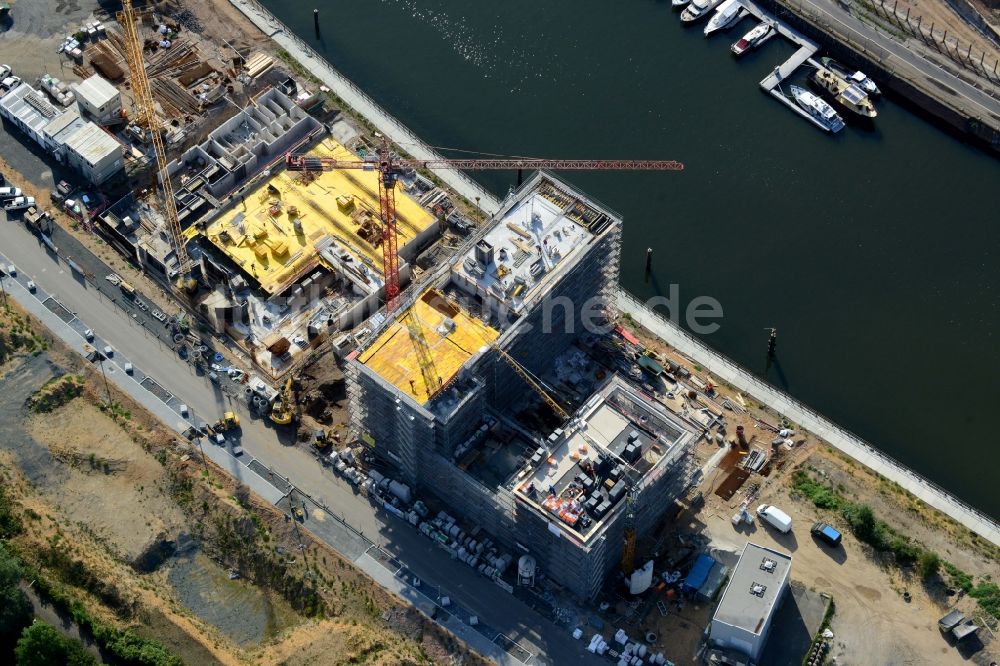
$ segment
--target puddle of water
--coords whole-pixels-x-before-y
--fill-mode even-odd
[[[200,619],[217,627],[236,643],[242,646],[258,644],[297,622],[298,618],[283,600],[243,580],[230,580],[228,572],[198,550],[191,554],[179,556],[169,562],[167,578],[178,599]]]

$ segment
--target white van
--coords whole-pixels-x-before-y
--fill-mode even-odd
[[[22,196],[22,192],[19,188],[13,187],[0,187],[0,200],[12,199],[18,197]]]
[[[756,512],[760,519],[768,523],[773,527],[783,533],[787,533],[791,531],[792,523],[792,519],[784,512],[775,506],[766,504],[763,504],[757,507]]]

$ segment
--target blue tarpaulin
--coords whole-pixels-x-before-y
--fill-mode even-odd
[[[694,592],[703,586],[716,562],[712,557],[706,554],[702,554],[697,559],[688,574],[684,582],[683,587],[685,591]]]

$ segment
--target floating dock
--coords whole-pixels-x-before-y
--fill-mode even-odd
[[[776,32],[800,47],[789,59],[779,65],[766,77],[759,84],[762,89],[784,104],[796,113],[824,131],[828,131],[824,126],[802,109],[791,99],[780,90],[780,84],[784,81],[806,62],[816,65],[812,58],[819,51],[819,45],[787,25],[780,22],[771,14],[767,12],[750,0],[738,0],[744,9],[758,20],[762,22],[767,21],[773,24]]]

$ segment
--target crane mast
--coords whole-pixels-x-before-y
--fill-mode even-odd
[[[344,159],[288,153],[286,157],[286,167],[289,171],[318,172],[346,169],[359,169],[379,172],[379,191],[380,213],[383,224],[383,248],[386,312],[391,314],[398,306],[400,289],[397,231],[395,201],[395,190],[398,176],[409,169],[447,168],[465,170],[495,170],[544,169],[577,171],[584,170],[683,171],[683,163],[671,160],[605,160],[510,158],[434,159],[430,160],[400,159],[393,154],[387,139],[383,136],[373,156],[363,159]]]
[[[165,152],[160,132],[161,127],[156,113],[143,58],[142,43],[138,32],[137,23],[138,17],[132,6],[132,0],[122,0],[122,11],[117,14],[117,19],[124,31],[124,39],[135,105],[150,135],[156,159],[158,179],[160,183],[164,210],[167,222],[169,239],[181,271],[187,266],[189,260],[181,230],[172,187],[168,174]]]

